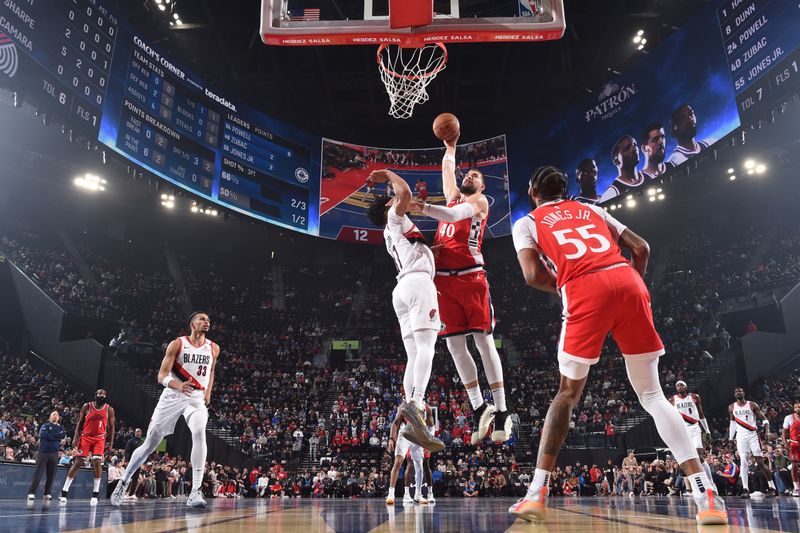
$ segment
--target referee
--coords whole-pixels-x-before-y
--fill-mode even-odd
[[[35,469],[32,481],[28,491],[28,500],[34,500],[35,496],[35,492],[39,484],[43,470],[46,472],[46,477],[44,495],[45,500],[51,500],[51,491],[55,468],[58,462],[58,451],[60,443],[66,436],[64,428],[59,424],[60,416],[57,411],[52,411],[49,417],[49,421],[42,425],[39,432],[40,440]]]

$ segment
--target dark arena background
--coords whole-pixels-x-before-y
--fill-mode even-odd
[[[781,0],[728,1],[428,0],[3,0],[0,17],[0,532],[102,531],[171,532],[298,531],[309,532],[706,531],[799,532],[800,523],[800,355],[800,4]],[[679,403],[675,384],[683,380],[695,404],[681,411],[689,432],[695,431],[728,525],[700,525],[701,491],[661,438],[666,426],[642,408],[617,345],[609,335],[565,424],[566,437],[547,482],[547,516],[531,523],[510,511],[544,494],[535,466],[555,422],[546,416],[560,385],[562,297],[527,286],[512,238],[513,226],[531,211],[528,189],[532,171],[543,164],[562,168],[570,195],[627,225],[650,245],[646,275],[655,326],[667,351],[657,362],[664,396]],[[495,331],[471,330],[466,342],[478,369],[479,394],[467,392],[444,340],[437,340],[424,400],[444,450],[430,453],[423,487],[398,455],[399,481],[390,488],[397,439],[413,432],[411,393],[403,387],[407,355],[393,303],[399,257],[366,214],[374,199],[405,191],[430,204],[446,205],[445,148],[430,128],[443,111],[458,116],[461,135],[454,153],[457,181],[475,167],[483,176],[489,212],[481,245]],[[380,42],[402,52],[447,50],[446,68],[389,74],[388,82],[430,83],[408,119],[392,118],[385,84],[389,64],[375,61]],[[416,250],[452,236],[453,225],[428,218],[414,203],[408,213],[420,231],[401,237]],[[501,440],[478,434],[483,405],[500,417],[503,393],[512,431]],[[502,390],[491,386],[475,339],[493,341],[503,367]],[[172,432],[161,430],[162,410],[172,397],[188,406]],[[737,427],[737,387],[759,421]],[[386,169],[398,176],[393,189],[370,173]],[[751,432],[762,454],[745,451],[742,432]],[[699,401],[708,431],[690,427]],[[398,412],[409,424],[396,435]],[[155,448],[130,467],[149,443]]]

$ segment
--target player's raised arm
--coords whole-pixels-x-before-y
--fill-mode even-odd
[[[179,339],[175,339],[168,345],[158,373],[158,382],[165,387],[180,391],[186,394],[190,394],[195,388],[189,381],[182,381],[173,377],[171,372],[181,347],[181,343]]]
[[[444,141],[446,149],[442,162],[442,173],[443,189],[447,203],[460,194],[459,189],[457,185],[455,172],[456,168],[456,152],[457,142],[459,137],[455,136],[453,139]]]
[[[377,183],[388,181],[393,187],[395,195],[395,199],[394,208],[397,215],[401,217],[409,211],[413,198],[411,190],[407,182],[397,174],[387,169],[373,171],[369,176]]]
[[[644,278],[646,271],[650,253],[649,243],[628,228],[621,233],[619,241],[620,246],[629,249],[632,255],[631,263],[633,268]]]

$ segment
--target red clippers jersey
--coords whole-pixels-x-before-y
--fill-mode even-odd
[[[416,191],[421,195],[423,195],[427,196],[428,191],[427,184],[424,182],[417,182],[415,186]]]
[[[785,417],[783,428],[788,430],[789,435],[789,439],[794,440],[792,441],[800,442],[800,417],[793,413]]]
[[[82,429],[81,436],[96,437],[101,436],[105,437],[108,423],[108,404],[106,404],[100,409],[95,408],[94,402],[89,402],[89,410],[86,415]]]
[[[439,222],[434,244],[443,245],[436,261],[437,270],[465,270],[477,266],[483,266],[483,259],[481,250],[485,227],[488,219],[488,213],[486,218],[481,219],[476,216],[456,222]],[[448,208],[461,203],[461,198],[455,198],[448,203]]]
[[[622,254],[617,243],[619,236],[627,228],[608,214],[601,208],[572,200],[560,200],[543,204],[515,223],[513,233],[516,250],[528,248],[538,251],[543,263],[554,276],[559,288],[571,280],[588,273],[624,264],[629,264]]]

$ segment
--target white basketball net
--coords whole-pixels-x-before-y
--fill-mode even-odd
[[[380,45],[377,56],[381,78],[386,88],[390,101],[390,107],[389,114],[395,118],[406,119],[411,117],[415,105],[426,102],[429,98],[426,88],[439,72],[445,68],[447,60],[447,51],[443,43],[432,43],[419,48],[405,48],[395,45]]]

